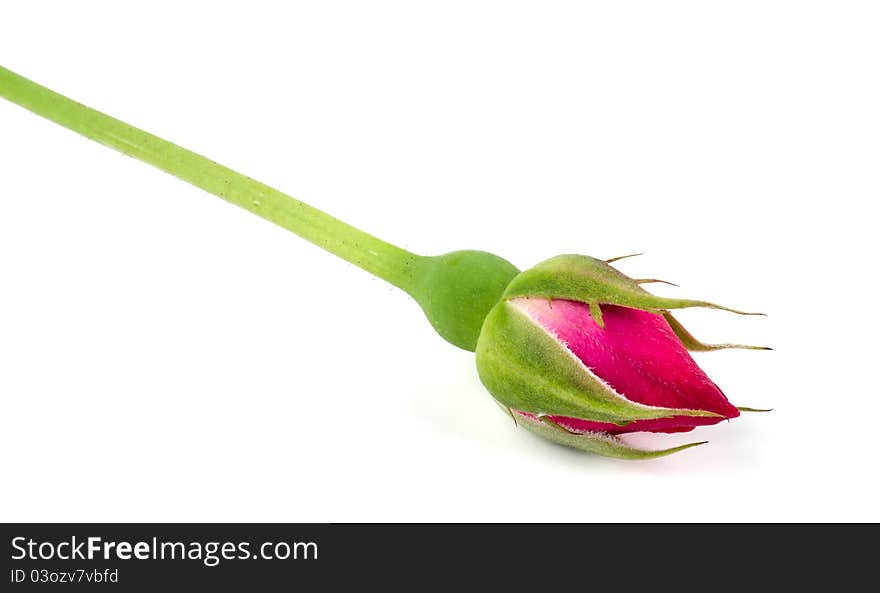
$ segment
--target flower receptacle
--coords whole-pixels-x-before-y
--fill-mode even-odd
[[[414,265],[411,285],[407,290],[421,307],[433,327],[441,337],[457,347],[474,352],[485,317],[499,300],[511,281],[520,271],[505,259],[487,252],[471,250],[462,250],[436,256],[418,258]]]

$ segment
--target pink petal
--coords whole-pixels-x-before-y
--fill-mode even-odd
[[[721,391],[696,364],[662,315],[614,305],[601,305],[605,328],[601,328],[591,317],[589,305],[575,301],[522,298],[512,302],[561,341],[596,375],[630,401],[652,406],[708,410],[730,418],[738,416],[740,412],[732,406]],[[716,424],[722,418],[698,418],[681,416],[664,419],[636,421],[624,427],[566,417],[550,417],[557,423],[575,432],[594,431],[617,433],[641,431],[666,432],[680,432],[692,430],[696,425]]]

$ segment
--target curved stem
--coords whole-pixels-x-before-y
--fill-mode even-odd
[[[421,257],[383,241],[281,192],[186,149],[83,105],[14,73],[0,66],[0,96],[54,122],[134,158],[141,160],[272,222],[408,292],[412,292],[415,267]]]

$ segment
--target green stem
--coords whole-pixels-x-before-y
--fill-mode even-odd
[[[202,156],[74,101],[0,66],[0,96],[56,123],[132,157],[141,160],[272,222],[408,292],[413,292],[414,270],[421,257],[383,241],[281,192]]]
[[[406,291],[419,303],[435,330],[450,343],[471,351],[475,349],[483,321],[518,271],[511,263],[493,254],[480,251],[458,251],[431,257],[419,256],[385,242],[283,193],[186,149],[85,106],[5,69],[0,66],[0,96],[20,105],[39,115],[132,157],[141,160],[258,215],[286,229]]]

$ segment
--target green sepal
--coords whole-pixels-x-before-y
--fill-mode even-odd
[[[501,302],[495,306],[486,319],[476,350],[476,361],[480,379],[492,395],[505,407],[541,415],[554,415],[574,417],[592,421],[622,424],[633,421],[683,416],[704,417],[721,417],[715,413],[699,410],[646,406],[626,399],[594,374],[562,343],[510,302]]]
[[[696,442],[661,450],[641,450],[628,445],[615,436],[605,433],[576,433],[568,430],[546,417],[535,418],[519,415],[520,425],[539,436],[562,445],[603,456],[629,460],[637,460],[652,459],[665,456],[706,443],[706,441]]]
[[[592,257],[580,255],[562,255],[547,260],[516,276],[510,283],[504,293],[503,298],[508,299],[520,297],[541,297],[572,300],[586,303],[613,304],[658,313],[671,309],[698,307],[718,309],[744,315],[761,315],[761,313],[748,313],[706,301],[662,297],[650,294],[633,279],[623,274],[606,262]]]
[[[774,409],[764,409],[742,406],[736,406],[737,410],[741,412],[752,413],[763,413],[772,412]]]
[[[715,351],[725,349],[771,350],[773,349],[769,347],[726,343],[720,344],[709,344],[701,342],[696,338],[669,312],[664,312],[663,315],[669,324],[675,334],[686,348],[687,350],[701,352]]]

